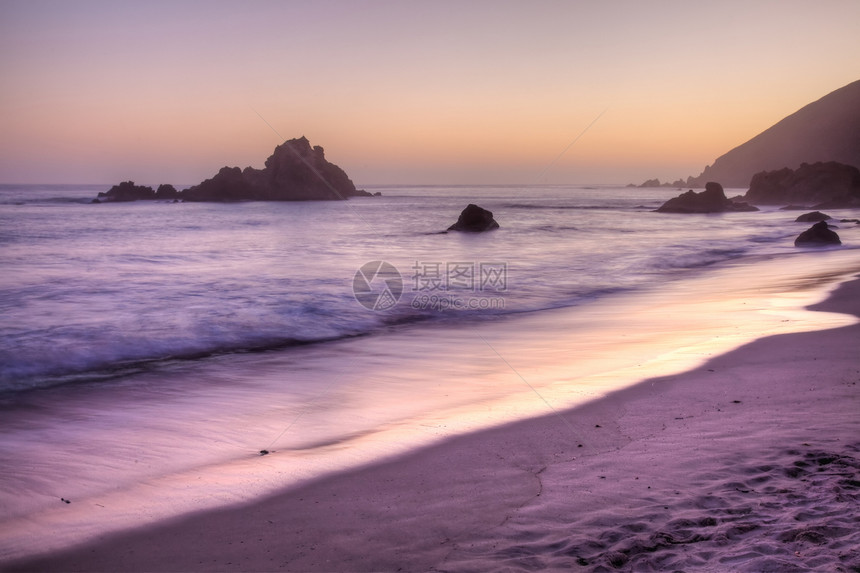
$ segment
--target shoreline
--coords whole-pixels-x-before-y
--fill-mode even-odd
[[[713,358],[685,373],[651,378],[575,408],[457,436],[381,462],[331,475],[239,507],[216,509],[161,522],[141,529],[104,535],[94,542],[1,566],[8,571],[195,570],[489,570],[502,568],[571,567],[597,571],[679,568],[695,570],[846,570],[860,566],[860,538],[855,532],[860,462],[859,367],[854,356],[860,337],[860,324],[835,329],[768,336]],[[860,315],[860,280],[844,282],[813,310]]]

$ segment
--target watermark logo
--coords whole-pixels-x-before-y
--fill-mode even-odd
[[[464,261],[449,262],[429,261],[416,261],[412,267],[411,284],[413,296],[410,306],[417,310],[500,310],[505,308],[505,298],[491,294],[507,292],[507,263],[495,261],[478,262]],[[404,290],[403,280],[398,270],[392,265],[383,261],[373,261],[364,265],[356,272],[353,283],[353,291],[357,301],[369,310],[389,310],[399,302]]]
[[[361,305],[370,310],[388,310],[396,305],[403,293],[403,282],[400,272],[392,265],[384,261],[373,261],[365,264],[355,272],[353,283],[353,292],[356,299]]]

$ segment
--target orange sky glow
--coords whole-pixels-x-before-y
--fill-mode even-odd
[[[706,164],[799,108],[860,77],[860,2],[853,0],[790,1],[542,1],[402,2],[374,1],[202,2],[178,1],[114,2],[87,0],[68,2],[0,0],[0,67],[4,79],[0,97],[0,183],[113,183],[130,178],[140,183],[194,184],[227,165],[260,167],[280,140],[305,135],[359,184],[430,184],[628,183],[655,177],[671,180],[699,174]]]

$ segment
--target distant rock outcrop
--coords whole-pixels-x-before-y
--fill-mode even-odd
[[[813,164],[803,164],[796,170],[785,168],[779,170],[756,173],[751,180],[749,189],[744,197],[746,201],[757,204],[781,204],[802,205],[819,209],[860,207],[860,171],[856,167],[835,162],[821,162]]]
[[[687,186],[700,186],[707,180],[718,180],[728,187],[746,187],[753,175],[759,172],[777,170],[785,167],[796,168],[803,163],[831,161],[860,166],[860,81],[855,81],[800,109],[753,138],[716,159],[712,166],[707,166],[699,176],[688,179]]]
[[[841,241],[837,233],[828,228],[828,224],[824,221],[820,221],[799,235],[795,241],[795,246],[816,246],[839,245]]]
[[[469,204],[461,213],[457,222],[449,227],[447,231],[479,232],[483,232],[496,229],[500,227],[493,217],[493,213],[474,204]]]
[[[156,191],[148,186],[141,186],[137,185],[132,181],[126,181],[114,186],[107,192],[100,192],[94,202],[126,202],[140,200],[150,200],[156,198]]]
[[[672,183],[667,182],[663,183],[658,178],[647,180],[639,185],[628,185],[630,186],[644,188],[667,187],[672,187],[677,188],[684,187],[686,184],[685,180],[679,179]]]
[[[665,202],[657,211],[665,213],[713,213],[724,212],[757,211],[757,208],[746,203],[735,202],[727,198],[721,185],[715,182],[708,182],[705,186],[705,190],[699,193],[690,190]]]
[[[830,216],[820,212],[821,211],[813,211],[815,212],[806,213],[799,216],[795,219],[795,222],[814,222],[830,220],[831,218]]]
[[[343,170],[325,159],[323,148],[318,146],[311,147],[307,139],[302,137],[288,141],[276,147],[275,151],[266,161],[263,170],[246,167],[243,171],[236,167],[224,167],[213,177],[184,191],[181,196],[188,201],[249,201],[338,200],[369,193],[359,192]]]
[[[160,184],[155,193],[155,199],[173,199],[175,200],[181,198],[181,192],[177,191],[173,185],[167,184]]]
[[[178,191],[171,185],[160,185],[156,192],[150,187],[137,186],[131,181],[121,183],[105,193],[100,193],[94,202],[166,199],[192,201],[286,201],[309,200],[341,200],[356,196],[372,196],[369,192],[357,189],[343,170],[325,159],[323,148],[318,146],[311,147],[307,139],[303,137],[286,141],[275,148],[274,153],[266,160],[264,169],[224,167],[213,177],[183,191]]]

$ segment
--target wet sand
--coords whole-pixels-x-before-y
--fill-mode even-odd
[[[653,378],[573,409],[458,436],[391,460],[326,477],[243,506],[203,512],[122,533],[105,535],[87,544],[1,567],[11,571],[466,571],[561,569],[592,571],[856,571],[860,566],[860,365],[860,324],[822,331],[785,334],[758,339],[681,374]],[[817,310],[860,315],[860,280],[842,284]]]

